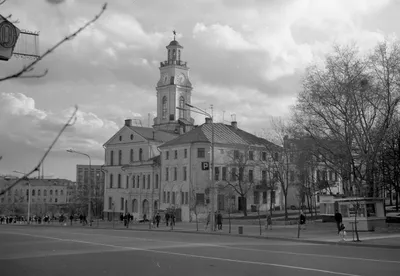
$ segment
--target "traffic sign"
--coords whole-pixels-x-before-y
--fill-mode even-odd
[[[209,162],[203,162],[201,163],[202,169],[203,170],[209,170]]]

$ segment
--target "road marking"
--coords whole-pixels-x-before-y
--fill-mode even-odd
[[[56,240],[66,242],[71,242],[87,244],[116,248],[124,250],[141,251],[155,253],[195,258],[214,260],[221,261],[238,263],[259,265],[277,267],[298,270],[311,271],[329,274],[347,276],[360,276],[362,275],[338,272],[327,270],[318,269],[296,266],[287,265],[272,263],[252,261],[248,261],[236,259],[232,259],[216,257],[207,256],[191,254],[171,252],[159,251],[161,250],[146,249],[134,247],[119,246],[115,245],[93,242],[78,240],[58,238],[54,237],[44,236],[22,233],[13,233],[17,235],[22,235],[42,238]]]
[[[120,236],[111,236],[115,238],[133,239],[137,240],[155,242],[174,243],[183,244],[179,246],[177,245],[169,245],[165,246],[159,245],[155,247],[160,249],[167,248],[192,247],[206,247],[204,246],[226,248],[239,250],[261,252],[265,252],[277,254],[281,254],[301,256],[307,256],[324,258],[337,259],[343,259],[361,261],[371,262],[386,263],[393,263],[400,264],[400,261],[379,259],[363,258],[347,256],[333,255],[316,254],[308,253],[302,253],[283,251],[277,250],[259,249],[247,248],[245,247],[229,246],[237,244],[227,243],[190,243],[179,241],[171,241],[143,238]],[[98,234],[88,233],[68,232],[68,234],[86,235],[95,236],[103,236],[110,237],[110,235]],[[21,233],[21,235],[30,235],[34,236],[36,235]],[[8,234],[15,234],[17,233],[11,232]],[[57,237],[52,239],[58,239]],[[240,245],[246,245],[245,243]],[[41,235],[37,237],[42,237]],[[64,238],[60,240],[65,240]],[[152,248],[148,250],[153,250]]]

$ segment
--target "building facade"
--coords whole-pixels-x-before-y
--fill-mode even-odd
[[[119,218],[119,214],[130,213],[137,219],[141,219],[145,215],[149,218],[159,207],[160,176],[159,155],[158,147],[165,142],[171,140],[178,135],[171,133],[151,128],[132,126],[132,120],[127,119],[124,126],[108,141],[104,144],[105,152],[105,164],[103,168],[105,175],[104,210],[109,220]]]
[[[16,215],[27,215],[29,194],[31,197],[31,216],[57,215],[63,213],[68,212],[69,208],[68,204],[69,200],[69,189],[75,185],[72,181],[64,179],[29,179],[20,182],[12,188],[5,194],[0,197],[0,214],[7,215],[15,214]],[[0,190],[8,188],[14,183],[17,178],[13,177],[0,177]]]

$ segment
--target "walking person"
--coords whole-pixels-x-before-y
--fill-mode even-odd
[[[168,212],[165,214],[166,226],[170,225],[169,224],[170,214]]]
[[[266,221],[265,229],[268,230],[268,227],[271,231],[272,229],[272,219],[270,214],[268,214]]]
[[[338,233],[339,234],[341,230],[342,221],[342,217],[341,213],[337,212],[339,211],[337,210],[336,209],[334,217],[336,222]]]
[[[218,230],[222,230],[222,223],[223,217],[222,219],[222,215],[218,210],[217,219]]]
[[[206,231],[210,222],[211,216],[211,212],[209,212],[207,216],[206,221],[205,229]]]
[[[155,217],[156,222],[156,226],[158,229],[159,226],[159,222],[160,224],[161,217],[159,213],[157,213]]]
[[[69,218],[70,220],[70,224],[72,227],[73,219],[74,218],[72,214],[71,214]]]
[[[346,238],[346,233],[344,224],[342,222],[339,227],[340,231],[339,232],[339,236],[340,236],[342,241],[346,241],[345,236]]]
[[[304,231],[306,228],[306,218],[303,212],[304,211],[301,211],[300,218],[300,228],[301,230],[303,225],[304,227]]]

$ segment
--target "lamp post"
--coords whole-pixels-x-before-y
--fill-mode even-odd
[[[88,154],[72,150],[73,149],[70,149],[66,151],[70,153],[74,153],[86,156],[89,160],[89,175],[88,200],[88,215],[89,225],[92,226],[91,213],[91,194],[92,186],[91,188],[92,181],[91,172],[91,158]]]
[[[211,153],[211,173],[210,177],[211,183],[211,201],[211,214],[210,218],[211,226],[210,231],[215,231],[215,197],[214,199],[215,193],[215,188],[214,173],[215,169],[214,154],[214,132],[213,111],[213,105],[211,105],[211,114],[202,109],[199,108],[190,104],[186,103],[185,105],[192,109],[189,109],[189,110],[196,113],[207,116],[211,121]],[[177,107],[177,109],[186,111],[187,109],[179,107]]]

